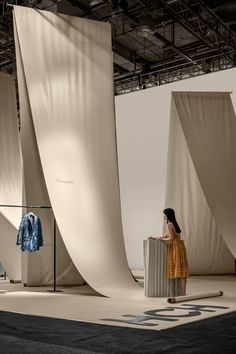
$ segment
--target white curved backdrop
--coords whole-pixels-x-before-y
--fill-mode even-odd
[[[17,112],[15,85],[15,78],[5,73],[0,72],[0,159],[1,163],[0,174],[0,204],[12,205],[22,205],[22,162],[19,138],[19,128]],[[21,259],[20,248],[16,244],[17,230],[20,224],[22,212],[21,208],[4,208],[0,207],[0,260],[8,276],[12,280],[21,280]]]
[[[44,175],[50,199],[63,240],[75,265],[86,281],[100,293],[109,296],[136,296],[141,290],[132,278],[127,262],[124,245],[121,217],[117,163],[115,125],[114,116],[113,78],[110,24],[18,7],[14,7],[14,15],[16,28],[35,132]]]

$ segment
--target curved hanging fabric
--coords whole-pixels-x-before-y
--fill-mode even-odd
[[[22,62],[17,32],[14,25],[17,64],[17,68],[19,92],[21,120],[21,134],[20,134],[23,158],[24,176],[24,204],[29,205],[51,206],[51,205],[44,179],[38,150],[36,140],[34,128],[31,116],[31,108],[29,102],[27,89]],[[51,209],[44,209],[38,208],[36,209],[29,209],[28,211],[34,211],[41,220],[43,232],[43,245],[38,252],[31,253],[27,252],[22,252],[22,282],[28,286],[33,286],[50,285],[53,281],[53,235],[54,225],[53,214]],[[57,285],[80,285],[85,282],[75,267],[66,249],[60,233],[57,229],[57,240],[56,261],[57,263],[56,278]]]
[[[128,267],[124,245],[121,218],[117,164],[113,87],[113,77],[110,24],[20,7],[14,7],[14,19],[21,57],[25,77],[38,149],[49,196],[63,240],[75,265],[84,278],[96,291],[108,296],[135,296],[143,291],[134,281]]]
[[[236,225],[236,200],[235,196],[236,186],[236,119],[229,92],[174,92],[173,97],[178,114],[190,153],[204,194],[219,231],[232,254],[236,259],[236,239],[235,235]]]
[[[19,130],[17,112],[15,85],[15,78],[5,73],[0,72],[0,159],[1,163],[0,174],[0,204],[13,205],[22,205],[22,162],[19,138]],[[19,248],[16,245],[17,230],[21,219],[22,211],[20,208],[4,208],[0,207],[0,223],[1,227],[0,240],[0,260],[8,276],[12,280],[21,280],[21,256]]]
[[[199,181],[182,127],[174,99],[172,97],[171,106],[168,155],[167,166],[166,199],[165,206],[174,208],[177,214],[177,218],[181,227],[184,240],[186,245],[191,275],[206,274],[224,274],[233,273],[234,269],[234,262],[232,254],[222,238],[213,215],[209,207],[206,197]]]

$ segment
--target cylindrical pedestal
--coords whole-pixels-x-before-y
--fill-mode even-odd
[[[148,239],[144,241],[143,245],[144,247],[144,269],[145,273],[144,278],[144,290],[145,296],[150,297],[170,297],[177,296],[181,295],[180,282],[179,278],[173,280],[167,279],[167,248],[168,246],[166,241]]]

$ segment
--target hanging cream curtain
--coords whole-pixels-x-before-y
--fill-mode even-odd
[[[228,140],[228,133],[223,128],[224,124],[229,124],[226,130],[234,124],[233,115],[223,123],[222,119],[232,113],[228,109],[231,103],[229,95],[224,93],[190,93],[175,92],[172,97],[169,142],[166,197],[166,206],[172,207],[176,210],[178,219],[183,230],[183,236],[185,240],[188,253],[191,274],[219,274],[232,273],[234,264],[232,255],[233,250],[226,239],[219,219],[213,204],[220,206],[221,213],[225,215],[227,207],[221,200],[218,189],[225,190],[224,185],[232,184],[233,170],[228,170],[223,180],[222,176],[219,184],[214,183],[217,178],[217,169],[213,168],[218,164],[218,170],[224,169],[224,161],[219,160],[219,154],[230,154],[232,159],[232,144]],[[217,125],[224,137],[225,147],[217,142]],[[216,191],[209,195],[209,189],[211,189],[213,184]],[[232,123],[226,123],[227,120]]]
[[[216,221],[218,228],[234,257],[236,257],[236,239],[235,235],[236,221],[235,215],[236,211],[236,200],[235,196],[236,186],[236,119],[235,114],[229,93],[217,93],[213,92],[205,93],[198,92],[190,93],[174,94],[174,99],[179,115],[184,134],[201,184],[205,195],[212,213]]]
[[[52,204],[60,231],[68,251],[75,265],[87,282],[100,293],[110,296],[131,296],[139,290],[132,277],[128,267],[124,245],[121,218],[116,149],[115,123],[114,118],[113,75],[110,24],[25,8],[15,7],[14,14],[16,33],[18,39],[24,77],[31,109],[34,129],[44,176],[50,200]],[[27,140],[27,133],[22,140]],[[38,178],[43,179],[42,174]]]
[[[5,73],[0,72],[0,159],[1,163],[0,172],[0,204],[13,205],[22,205],[22,162],[19,138],[19,124],[17,114],[16,96],[15,87],[15,78]],[[21,280],[21,257],[20,250],[16,243],[17,230],[21,220],[21,209],[17,208],[4,208],[0,207],[0,261],[7,273],[7,276],[12,280]]]
[[[36,139],[34,128],[31,116],[31,108],[28,95],[28,89],[26,83],[24,69],[22,61],[21,50],[17,30],[14,21],[14,29],[17,63],[17,70],[20,102],[21,124],[21,143],[23,156],[24,176],[24,204],[30,205],[49,206],[51,205],[42,170]],[[27,211],[32,211],[41,218],[44,242],[43,246],[38,252],[32,253],[22,252],[22,282],[30,286],[48,285],[53,283],[53,211],[49,209],[30,209]],[[57,252],[56,256],[57,260],[57,285],[79,285],[85,282],[75,267],[66,249],[63,241],[57,229]],[[24,9],[20,7],[19,11]]]

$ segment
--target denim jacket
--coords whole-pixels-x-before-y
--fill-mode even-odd
[[[43,239],[41,223],[40,219],[36,215],[31,212],[30,213],[23,215],[20,225],[19,230],[17,235],[17,239],[16,243],[17,245],[21,245],[21,250],[23,251],[34,252],[38,250],[42,245],[43,247]]]

